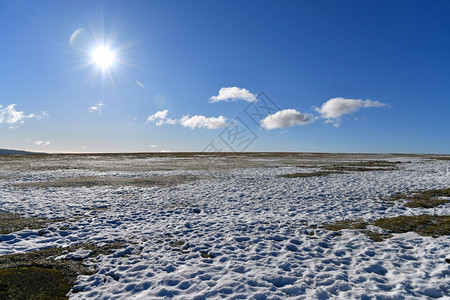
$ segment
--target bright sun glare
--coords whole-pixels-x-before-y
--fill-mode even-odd
[[[93,63],[95,63],[100,69],[105,70],[112,66],[116,60],[116,56],[114,51],[107,46],[101,45],[96,48],[91,52],[92,58]]]

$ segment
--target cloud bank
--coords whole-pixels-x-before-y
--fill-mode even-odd
[[[248,90],[244,88],[234,87],[224,87],[219,90],[219,91],[218,95],[210,97],[210,102],[213,103],[223,101],[227,102],[232,101],[236,101],[243,100],[249,102],[254,102],[258,101],[256,95],[252,93]]]
[[[285,109],[269,115],[261,121],[261,126],[266,129],[270,130],[274,129],[291,127],[295,125],[304,125],[312,123],[317,118],[310,114],[306,113],[302,114],[302,113],[294,109]]]
[[[378,101],[355,99],[349,99],[338,97],[327,100],[320,108],[313,108],[322,118],[326,119],[324,123],[330,123],[336,127],[340,127],[340,119],[343,115],[354,113],[362,108],[379,107],[384,107],[389,105]],[[180,119],[172,119],[168,117],[168,110],[162,110],[148,116],[147,122],[153,123],[157,126],[168,124],[172,125],[176,124],[193,129],[198,128],[215,129],[224,127],[228,125],[224,116],[214,117],[208,117],[201,115],[185,115]],[[268,115],[260,121],[261,127],[268,130],[291,127],[295,125],[308,125],[316,120],[320,117],[310,113],[302,113],[294,109],[284,109]],[[228,87],[219,89],[219,95],[210,98],[211,102],[244,100],[250,102],[258,101],[255,96],[247,90],[236,87]]]
[[[29,114],[26,114],[22,111],[17,111],[15,108],[16,104],[11,104],[3,108],[0,104],[0,124],[4,123],[9,124],[16,124],[18,123],[23,124],[27,118],[28,119],[34,118],[39,120],[40,119],[48,116],[47,112],[41,112],[37,114],[33,113]]]
[[[164,111],[159,111],[151,115],[147,118],[147,122],[154,123],[157,127],[166,124],[174,125],[175,124],[179,124],[184,127],[188,127],[192,129],[198,128],[215,129],[223,127],[227,125],[226,118],[222,116],[216,117],[207,117],[200,115],[196,115],[192,116],[186,115],[182,117],[182,118],[178,120],[172,119],[167,117],[168,110],[162,110]]]

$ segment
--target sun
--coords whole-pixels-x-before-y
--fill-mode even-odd
[[[95,48],[91,53],[92,63],[96,64],[101,70],[106,70],[113,66],[116,61],[116,55],[115,51],[110,48],[109,46],[101,45]]]

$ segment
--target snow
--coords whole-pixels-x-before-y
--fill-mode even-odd
[[[55,257],[55,260],[62,260],[66,259],[79,261],[87,258],[91,255],[92,251],[93,250],[88,250],[80,248],[75,251]]]
[[[397,171],[355,172],[308,178],[283,178],[278,175],[299,172],[310,172],[314,170],[284,163],[272,158],[266,160],[271,166],[225,170],[198,170],[186,168],[175,170],[111,170],[114,160],[85,157],[76,162],[88,167],[59,170],[21,170],[4,167],[0,172],[0,210],[21,213],[28,217],[67,218],[60,222],[48,224],[43,235],[37,230],[24,230],[0,236],[0,255],[22,252],[51,247],[66,247],[82,243],[102,244],[119,240],[128,241],[124,247],[94,258],[90,257],[91,252],[82,248],[57,258],[85,259],[96,268],[96,274],[79,276],[73,290],[69,293],[70,299],[154,299],[160,298],[201,299],[220,298],[243,299],[400,299],[448,298],[450,294],[450,265],[445,262],[449,255],[450,238],[446,236],[436,238],[424,237],[412,232],[400,234],[381,242],[375,242],[357,230],[342,230],[341,234],[323,229],[323,224],[348,219],[362,218],[369,221],[382,217],[406,215],[433,214],[433,209],[405,208],[400,203],[389,205],[382,199],[396,192],[449,187],[450,179],[449,162],[417,157],[391,157],[396,161],[405,161]],[[21,188],[13,185],[21,182],[50,180],[83,176],[151,177],[177,174],[200,176],[201,180],[166,188],[125,186],[120,188],[107,187]],[[135,164],[158,163],[169,164],[176,160],[168,158],[129,159],[120,156],[120,165],[126,167]],[[437,215],[449,214],[450,204],[443,204],[436,209]],[[177,159],[176,164],[181,165],[190,159]],[[264,159],[249,158],[253,162]],[[372,225],[373,230],[384,231]]]

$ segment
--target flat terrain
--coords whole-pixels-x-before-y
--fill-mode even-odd
[[[214,298],[247,299],[332,299],[411,299],[442,298],[450,296],[450,202],[450,155],[278,153],[201,153],[144,154],[44,155],[0,155],[0,298],[21,295],[65,295],[72,299],[152,299],[156,298],[205,299]],[[48,292],[41,283],[29,291],[18,285],[20,275],[30,281],[48,278]]]

